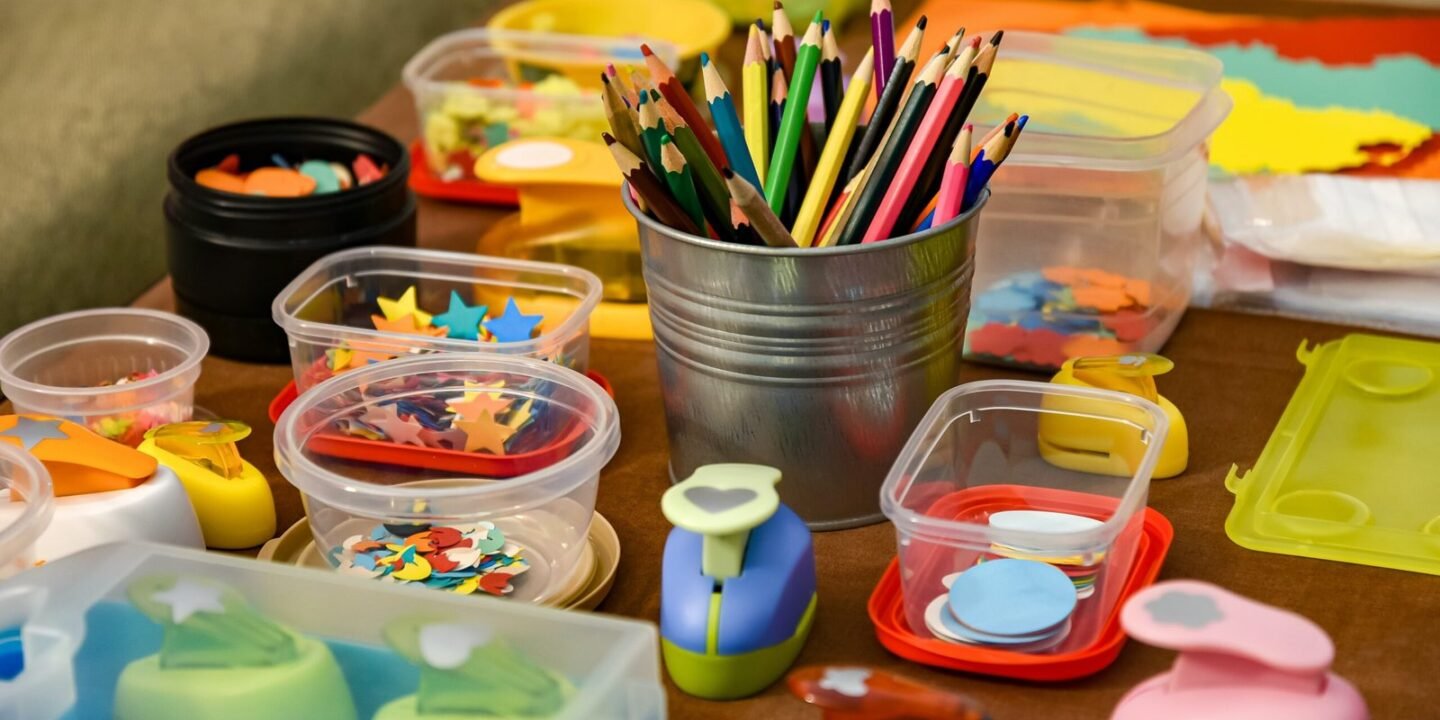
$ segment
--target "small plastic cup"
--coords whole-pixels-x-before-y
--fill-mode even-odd
[[[615,402],[596,384],[573,370],[530,358],[469,354],[440,354],[379,364],[333,377],[300,396],[282,415],[275,430],[276,461],[281,472],[301,493],[318,550],[338,570],[373,576],[356,568],[355,541],[387,534],[402,538],[448,525],[467,532],[491,522],[529,566],[511,580],[509,598],[543,604],[558,600],[574,583],[593,514],[600,471],[618,449],[620,430]],[[406,410],[463,403],[468,398],[486,396],[509,405],[490,416],[508,424],[515,419],[510,410],[526,406],[533,419],[514,434],[502,454],[484,450],[447,449],[427,439],[428,448],[347,435],[342,428],[371,413],[393,413],[420,422]],[[428,577],[405,581],[444,586]],[[466,429],[457,439],[464,445],[471,434]],[[375,550],[383,558],[393,551]]]
[[[138,447],[146,431],[156,426],[192,419],[194,386],[201,372],[200,364],[209,347],[209,338],[199,325],[174,314],[150,310],[115,308],[87,310],[58,315],[23,326],[0,340],[0,391],[13,402],[16,413],[55,416],[72,420],[109,439]]]
[[[370,247],[338,252],[320,259],[297,277],[277,296],[272,308],[274,320],[287,332],[296,386],[302,393],[318,382],[367,363],[422,353],[469,352],[542,358],[583,372],[588,369],[590,316],[601,295],[602,283],[593,273],[571,266],[428,250]],[[399,298],[413,286],[418,310],[444,314],[454,292],[469,306],[486,305],[491,319],[500,315],[511,298],[521,314],[543,316],[536,338],[500,343],[376,330],[373,317],[380,314],[379,298]],[[335,351],[350,352],[350,363],[335,362]]]
[[[36,541],[49,525],[54,509],[53,490],[49,473],[33,455],[11,444],[0,442],[0,484],[6,496],[0,501],[11,507],[0,513],[0,579],[9,577],[34,565],[37,558],[35,551]],[[11,509],[18,505],[19,511]]]
[[[1021,651],[1036,653],[1067,653],[1091,646],[1110,622],[1137,555],[1150,479],[1164,441],[1168,422],[1159,406],[1136,396],[1097,389],[1020,381],[981,381],[951,389],[937,400],[903,449],[881,490],[881,509],[895,524],[907,624],[918,638],[938,637],[928,629],[927,614],[947,592],[946,578],[992,560],[1007,558],[1040,561],[1061,569],[1075,584],[1077,601],[1063,639]],[[1071,522],[1017,528],[1012,522],[991,523],[995,514],[1012,510],[1065,514]],[[1002,647],[956,644],[957,652],[995,652]]]

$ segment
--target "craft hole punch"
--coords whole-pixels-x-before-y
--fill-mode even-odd
[[[1215,717],[1218,711],[1231,720],[1367,720],[1370,716],[1363,698],[1351,683],[1329,671],[1336,650],[1324,630],[1300,615],[1251,600],[1210,584],[1187,579],[1159,583],[1134,595],[1121,612],[1121,623],[1131,636],[1148,644],[1180,651],[1172,670],[1139,684],[1121,700],[1111,720],[1186,720]]]
[[[671,678],[686,693],[709,699],[733,699],[756,694],[780,679],[801,651],[813,624],[817,600],[814,555],[810,533],[802,519],[780,501],[774,486],[782,479],[780,471],[766,466],[745,464],[715,464],[699,467],[692,476],[668,489],[661,500],[661,511],[674,526],[665,545],[661,582],[660,620],[662,655]]]
[[[1057,396],[1046,399],[1046,407],[1060,412],[1044,415],[1040,421],[1039,440],[1042,455],[1050,464],[1080,471],[1122,476],[1131,475],[1139,458],[1145,454],[1146,444],[1139,429],[1108,421],[1102,422],[1093,419],[1092,403],[1083,398]],[[1182,474],[1188,462],[1188,432],[1184,417],[1172,402],[1159,394],[1154,378],[1173,369],[1173,362],[1161,356],[1147,353],[1133,353],[1124,355],[1075,358],[1066,361],[1051,382],[1056,384],[1095,388],[1135,395],[1159,406],[1168,421],[1168,429],[1152,477],[1164,479]]]
[[[45,562],[92,546],[130,539],[204,548],[200,527],[184,487],[173,471],[158,464],[154,458],[117,442],[109,441],[68,420],[34,415],[0,415],[0,442],[29,452],[42,463],[50,477],[54,495],[53,514],[48,525],[35,541],[35,561]],[[11,494],[9,503],[0,503],[0,524],[12,523],[29,511],[19,494]]]
[[[183,484],[196,513],[207,547],[222,549],[240,549],[258,546],[275,536],[276,527],[275,507],[268,481],[258,469],[240,456],[236,443],[251,435],[250,427],[237,421],[196,421],[161,426],[147,432],[144,440],[138,449],[175,473]]]
[[[960,694],[948,692],[873,667],[872,666],[809,666],[796,669],[787,676],[787,684],[792,694],[803,701],[821,709],[824,720],[980,720],[987,720],[988,716],[977,702]]]
[[[520,211],[497,222],[479,239],[481,253],[580,266],[597,274],[603,282],[603,299],[590,318],[595,336],[624,339],[650,339],[651,330],[636,227],[620,198],[621,178],[603,144],[548,137],[513,141],[485,152],[475,163],[475,176],[484,181],[517,188]]]

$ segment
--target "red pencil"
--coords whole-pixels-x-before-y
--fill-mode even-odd
[[[957,138],[948,159],[936,203],[931,227],[937,227],[959,215],[968,178],[969,166],[969,152],[974,126],[967,124]]]
[[[710,127],[699,112],[685,87],[663,61],[651,51],[647,44],[642,44],[641,49],[651,76],[658,90],[688,125],[697,129],[696,134],[702,147],[716,167],[724,167],[728,165],[723,148],[715,135],[707,129]]]

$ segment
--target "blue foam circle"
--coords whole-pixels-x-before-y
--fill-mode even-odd
[[[957,620],[979,633],[1001,636],[1020,636],[1044,633],[1066,620],[1074,611],[1077,601],[1074,585],[1061,570],[1043,562],[1014,559],[1001,559],[983,563],[961,573],[949,588],[949,609]]]

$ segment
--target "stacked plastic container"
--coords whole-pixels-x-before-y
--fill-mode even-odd
[[[1123,598],[1155,577],[1169,541],[1169,524],[1145,507],[1149,483],[1168,425],[1160,407],[1138,397],[1102,390],[1021,381],[983,381],[952,389],[937,401],[903,449],[881,491],[881,507],[897,528],[898,559],[871,598],[870,611],[883,644],[911,660],[968,671],[1031,679],[1060,679],[1092,673],[1112,661],[1124,636],[1115,619]],[[1043,563],[1059,570],[1074,585],[1073,611],[1040,643],[959,641],[949,637],[933,615],[956,576],[1001,559]]]
[[[966,343],[967,358],[1053,371],[1069,357],[1157,351],[1169,338],[1188,304],[1206,196],[1208,137],[1228,113],[1232,102],[1219,87],[1222,66],[1214,57],[1195,51],[1011,31],[974,113],[977,136],[1018,109],[1031,117],[1005,168],[991,183],[992,196],[985,213],[984,240],[979,246]]]
[[[54,499],[50,476],[43,465],[26,451],[6,443],[0,443],[0,485],[5,497],[0,501],[20,510],[0,513],[0,569],[0,580],[33,566],[38,558],[35,551],[36,542],[48,526],[54,511]]]

